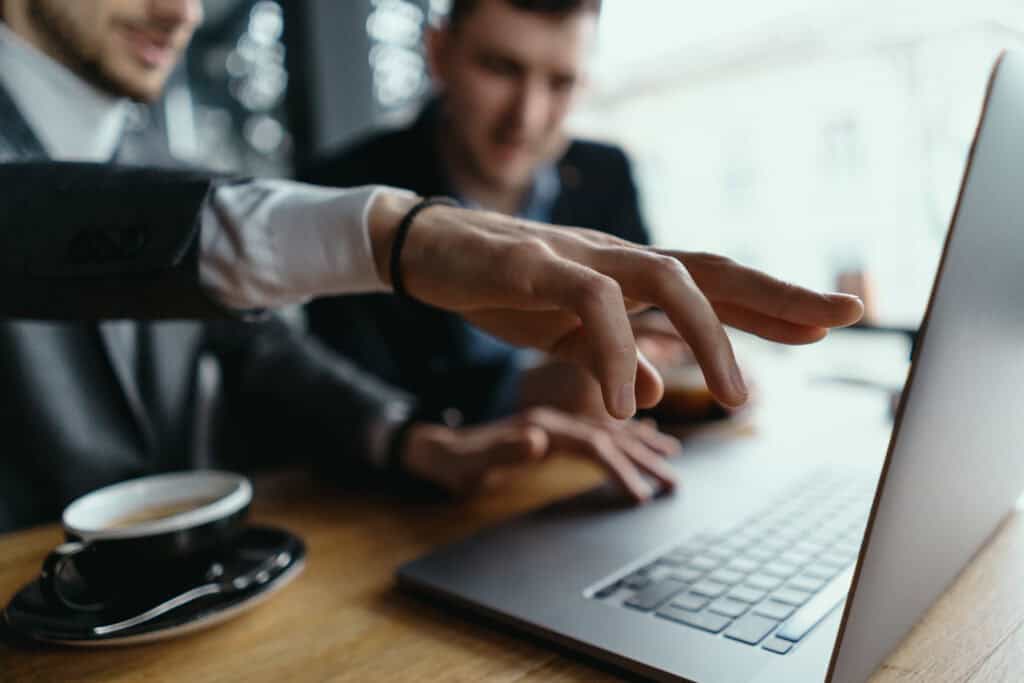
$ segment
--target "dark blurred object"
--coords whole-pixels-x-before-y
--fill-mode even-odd
[[[714,397],[708,389],[700,369],[696,363],[666,368],[659,368],[665,385],[663,399],[648,412],[660,423],[669,424],[688,424],[696,422],[722,419],[730,416],[731,412],[721,405]]]
[[[880,325],[862,321],[846,329],[858,332],[882,334],[900,334],[906,337],[909,343],[909,355],[910,361],[914,359],[916,353],[917,343],[920,332],[919,328]]]
[[[287,53],[287,68],[295,85],[289,93],[288,108],[295,144],[295,162],[298,167],[304,166],[316,157],[374,128],[405,123],[414,116],[429,88],[429,80],[421,46],[430,4],[428,0],[293,0],[283,4],[285,20],[285,42],[290,48]]]

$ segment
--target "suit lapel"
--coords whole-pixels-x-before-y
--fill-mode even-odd
[[[133,325],[132,321],[110,321],[97,324],[99,336],[112,370],[120,386],[127,405],[134,418],[147,447],[147,452],[154,453],[157,445],[156,435],[140,391],[135,370],[131,362],[128,345],[134,341],[125,337],[122,325]]]
[[[0,162],[39,160],[48,159],[48,154],[41,142],[19,111],[6,89],[0,84]]]
[[[584,224],[577,215],[575,208],[582,203],[577,201],[583,182],[583,175],[579,166],[564,156],[557,164],[556,169],[559,175],[560,189],[559,193],[552,208],[552,223],[572,226]]]

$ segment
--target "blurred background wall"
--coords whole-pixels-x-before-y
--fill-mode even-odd
[[[829,287],[838,271],[861,268],[872,274],[878,293],[878,316],[884,322],[915,326],[921,317],[973,134],[991,65],[1000,50],[1024,44],[1024,3],[1014,0],[828,0],[720,0],[714,4],[672,0],[609,1],[602,22],[602,35],[593,92],[573,123],[579,133],[617,141],[633,152],[649,218],[658,241],[669,245],[720,251],[811,285]]]
[[[879,320],[894,324],[918,324],[977,118],[989,68],[1000,49],[1024,45],[1024,4],[1016,0],[721,0],[711,3],[682,0],[606,0],[592,83],[570,124],[577,134],[621,143],[632,154],[649,222],[658,241],[671,246],[719,251],[816,287],[830,287],[841,270],[868,272],[877,287]],[[432,11],[444,11],[444,0],[206,0],[207,20],[189,51],[187,63],[160,105],[177,155],[214,168],[261,175],[287,175],[293,166],[372,129],[407,121],[429,88],[419,44],[422,30]]]

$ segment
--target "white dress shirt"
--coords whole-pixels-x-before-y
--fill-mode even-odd
[[[376,194],[386,188],[376,186],[347,189],[327,189],[284,180],[257,180],[218,188],[211,194],[201,210],[200,281],[217,300],[232,308],[247,309],[278,307],[307,301],[314,296],[389,291],[376,270],[370,246],[367,215]],[[112,160],[124,132],[130,102],[99,90],[13,33],[4,23],[0,23],[0,79],[53,160],[105,162]]]

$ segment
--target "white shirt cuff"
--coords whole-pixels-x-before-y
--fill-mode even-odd
[[[200,281],[222,304],[235,309],[275,308],[304,302],[314,297],[334,295],[390,291],[376,270],[369,236],[368,213],[376,195],[385,189],[414,196],[406,191],[382,186],[369,186],[347,189],[331,189],[285,180],[255,180],[250,182],[220,186],[211,193],[202,209],[201,223]]]

